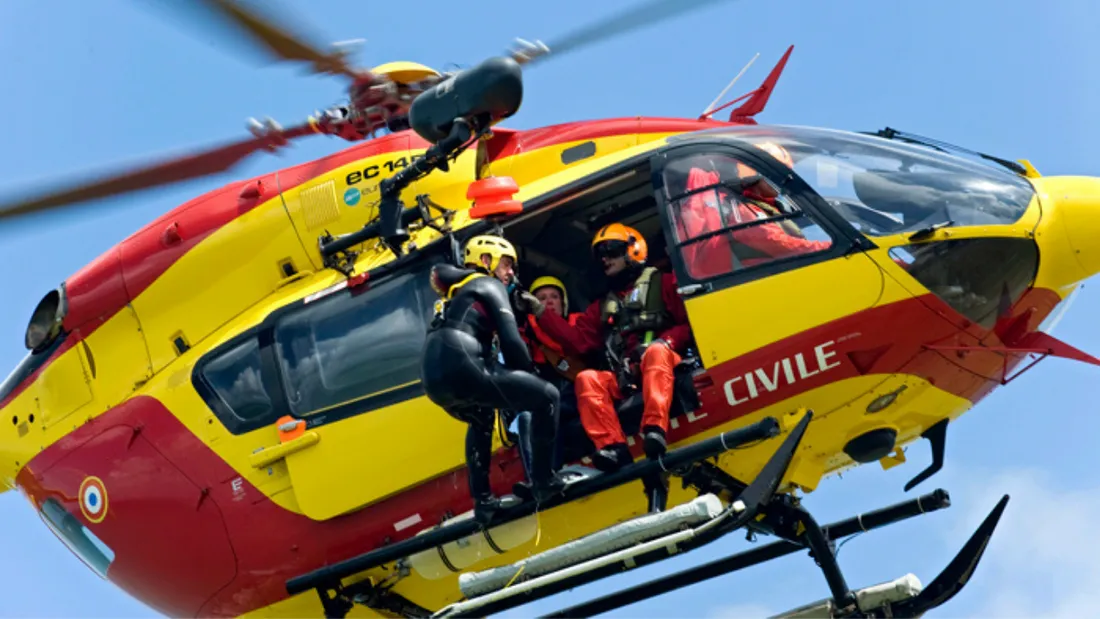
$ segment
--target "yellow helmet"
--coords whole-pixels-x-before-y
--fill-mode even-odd
[[[519,260],[514,246],[504,238],[490,235],[481,235],[473,237],[467,241],[465,248],[464,265],[484,268],[484,264],[480,259],[486,254],[490,256],[490,264],[488,269],[491,273],[496,270],[502,257],[510,257],[515,265]]]
[[[568,299],[565,286],[562,281],[555,277],[551,276],[545,276],[537,278],[531,285],[529,289],[534,294],[539,289],[546,286],[552,286],[559,289],[562,299],[562,309],[563,315],[568,316]]]

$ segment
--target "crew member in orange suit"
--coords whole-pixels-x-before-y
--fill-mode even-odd
[[[545,305],[529,293],[521,293],[520,299],[537,318],[538,325],[569,352],[581,356],[602,350],[608,335],[613,337],[606,353],[622,362],[613,363],[615,371],[587,369],[578,374],[575,383],[581,420],[597,451],[592,460],[600,470],[611,472],[633,461],[614,404],[640,383],[645,404],[641,425],[644,450],[648,458],[654,459],[665,453],[674,385],[674,369],[681,361],[691,338],[690,326],[674,275],[646,266],[648,251],[645,240],[637,230],[615,222],[599,229],[592,242],[592,248],[610,282],[606,298],[593,302],[572,326],[557,313],[544,311]],[[667,503],[667,477],[644,480],[650,511],[662,511]]]
[[[776,192],[764,179],[746,188],[740,198],[724,187],[715,185],[721,181],[719,173],[694,167],[689,172],[685,192],[711,186],[715,188],[695,193],[682,200],[675,221],[678,237],[683,242],[720,229],[777,216],[783,214],[776,205]],[[741,258],[740,266],[747,267],[785,257],[828,249],[832,245],[827,241],[814,241],[803,238],[791,222],[786,221],[779,223],[767,223],[736,230],[728,234],[720,234],[684,247],[682,252],[688,272],[694,277],[704,279],[738,270],[734,259],[734,246],[742,246],[742,254],[752,252],[758,256]],[[758,146],[789,167],[794,165],[787,151],[778,145],[765,143]],[[738,174],[742,179],[756,175],[756,171],[738,163]]]
[[[558,375],[567,378],[571,384],[579,372],[586,368],[583,361],[565,353],[561,345],[547,334],[538,324],[533,315],[528,315],[528,321],[533,357],[536,365],[544,367]],[[581,313],[568,313],[568,296],[563,282],[556,277],[544,276],[535,280],[530,287],[531,293],[550,311],[566,319],[570,326],[574,326]]]
[[[564,443],[560,428],[578,417],[574,384],[577,374],[587,367],[582,359],[566,353],[561,345],[547,334],[538,324],[534,316],[529,313],[522,333],[530,349],[539,376],[557,387],[560,394],[559,423],[552,463],[554,470],[560,469],[564,462]],[[556,277],[545,276],[535,279],[530,288],[531,292],[550,312],[562,317],[572,326],[582,314],[577,312],[569,313],[568,297],[564,283]],[[525,426],[531,422],[531,412],[524,411],[517,414],[516,421],[519,437],[531,437]],[[530,466],[531,446],[520,440],[520,451],[526,468]]]

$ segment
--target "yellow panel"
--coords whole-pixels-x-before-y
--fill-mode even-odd
[[[182,332],[193,347],[229,320],[267,296],[278,287],[284,277],[277,266],[289,256],[300,268],[308,263],[302,245],[277,197],[226,224],[176,261],[162,276],[132,302],[142,324],[154,370],[159,371],[178,356],[171,339],[178,332]],[[198,295],[188,295],[189,291],[203,291]]]
[[[131,305],[126,305],[84,340],[90,354],[91,365],[95,368],[93,386],[98,412],[111,408],[124,400],[152,376],[152,370],[140,323]]]
[[[48,440],[40,419],[36,385],[30,385],[3,408],[3,416],[0,420],[0,485],[12,485],[16,476],[21,468],[55,438]]]
[[[33,386],[37,390],[41,421],[44,427],[49,427],[64,419],[78,409],[92,401],[92,394],[89,384],[90,377],[83,358],[84,346],[78,345],[71,348],[57,358],[44,369]]]
[[[879,301],[884,286],[881,270],[863,252],[741,284],[686,300],[686,305],[702,362],[709,367],[820,325],[845,317],[874,305]],[[754,322],[766,324],[768,328],[752,328]]]
[[[386,497],[465,465],[464,445],[466,425],[452,418],[425,397],[419,398],[315,428],[321,442],[286,458],[298,502],[304,514],[316,520],[324,520]]]

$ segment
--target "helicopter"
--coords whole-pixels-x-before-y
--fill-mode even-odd
[[[874,135],[756,124],[788,56],[728,119],[612,119],[513,132],[496,125],[518,110],[516,67],[503,58],[449,77],[410,63],[383,65],[367,73],[343,69],[333,55],[304,53],[326,71],[357,76],[350,103],[288,130],[260,122],[251,141],[187,163],[187,174],[223,170],[234,158],[306,134],[331,134],[362,143],[320,161],[230,184],[167,213],[47,294],[27,325],[28,356],[0,390],[5,416],[0,442],[5,483],[25,493],[50,528],[94,570],[153,607],[173,616],[489,613],[705,543],[745,527],[783,540],[758,556],[812,549],[834,594],[829,613],[875,615],[874,591],[851,592],[830,555],[831,539],[946,506],[943,492],[834,525],[817,526],[796,497],[813,491],[824,476],[858,464],[903,465],[902,447],[923,437],[933,445],[932,473],[942,463],[947,425],[1004,382],[1030,353],[1097,361],[1035,328],[1077,285],[1099,268],[1089,243],[1092,179],[1041,178],[1030,164],[978,157],[987,163],[965,163],[949,145],[890,130]],[[596,298],[601,284],[586,274],[591,232],[611,219],[643,230],[656,258],[661,247],[680,280],[694,331],[696,356],[682,365],[667,464],[686,482],[671,495],[669,513],[712,495],[722,502],[718,515],[694,526],[557,570],[533,563],[537,552],[563,548],[644,516],[632,484],[655,465],[642,460],[614,475],[584,477],[535,515],[522,503],[483,532],[468,520],[461,428],[422,398],[414,371],[433,296],[424,275],[431,264],[452,260],[463,239],[496,228],[520,248],[522,267],[561,276],[577,299]],[[672,208],[693,195],[737,196],[737,166],[750,167],[777,189],[800,235],[828,243],[829,249],[699,277],[687,258],[693,240],[678,238]],[[908,599],[888,601],[892,614],[917,614],[964,585],[1001,512],[1003,501],[941,578]],[[180,178],[184,165],[167,165],[114,183],[9,208],[3,214],[25,213]],[[562,612],[581,616],[712,574],[693,572]],[[512,566],[529,557],[533,568],[486,594],[463,581],[463,575]],[[499,437],[494,486],[504,493],[523,475],[518,453]],[[726,184],[686,190],[677,175],[696,164],[730,172]],[[729,333],[729,309],[750,306],[771,319],[750,332]],[[311,376],[286,353],[304,344],[304,361],[323,362],[322,344],[342,363]],[[558,47],[532,45],[511,59],[521,67]],[[571,428],[572,462],[585,462],[584,435]],[[792,167],[757,145],[778,144],[792,157]],[[785,291],[797,287],[818,301],[797,306]],[[165,530],[184,532],[186,544],[165,546]],[[399,439],[416,433],[421,450],[409,454]],[[224,4],[257,29],[260,19]],[[707,238],[738,238],[734,227]]]

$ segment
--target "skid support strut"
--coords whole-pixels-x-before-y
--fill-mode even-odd
[[[519,578],[508,587],[454,604],[439,611],[433,617],[481,617],[500,612],[625,571],[657,562],[707,544],[731,532],[744,527],[758,515],[761,509],[770,503],[812,418],[812,412],[807,411],[764,466],[751,484],[744,488],[724,511],[709,521],[694,528],[668,535],[625,549],[564,567],[553,572],[528,579]]]

